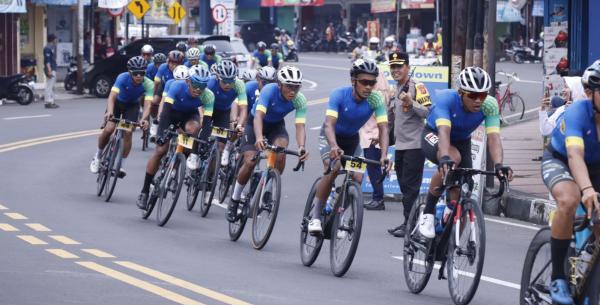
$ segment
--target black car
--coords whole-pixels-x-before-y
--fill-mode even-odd
[[[146,38],[137,40],[127,45],[120,49],[111,57],[97,61],[86,70],[84,80],[85,87],[89,89],[90,94],[103,98],[107,97],[114,82],[119,74],[126,71],[126,63],[132,57],[140,55],[142,46],[149,43],[153,48],[155,53],[164,53],[165,55],[170,51],[175,49],[175,45],[180,41],[187,41],[188,38],[193,37],[198,39],[199,44],[208,43],[209,41],[217,46],[217,52],[222,54],[223,51],[227,51],[227,47],[230,39],[228,36],[190,36],[178,35],[180,36],[169,36],[153,38]]]
[[[262,41],[269,45],[275,42],[275,27],[271,24],[261,21],[237,20],[235,22],[236,27],[236,31],[243,40],[246,46],[250,51],[254,51],[257,42]]]

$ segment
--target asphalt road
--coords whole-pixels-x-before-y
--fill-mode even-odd
[[[329,270],[329,244],[325,244],[317,261],[310,269],[301,265],[299,254],[299,226],[306,196],[312,182],[322,171],[317,156],[318,127],[323,122],[325,109],[324,99],[331,89],[348,83],[348,60],[338,56],[310,54],[303,56],[299,65],[308,81],[303,91],[311,102],[307,121],[309,150],[312,154],[304,172],[294,173],[289,169],[295,161],[290,160],[282,181],[283,188],[282,203],[275,229],[267,246],[261,252],[251,248],[248,228],[238,242],[229,241],[223,208],[213,207],[206,218],[201,218],[197,210],[191,213],[184,210],[185,199],[181,200],[166,228],[156,226],[153,215],[150,220],[142,220],[135,201],[143,182],[145,164],[150,153],[141,151],[141,144],[136,133],[133,151],[125,166],[129,175],[118,182],[112,202],[106,203],[95,196],[95,176],[89,173],[89,162],[96,146],[96,135],[105,105],[105,99],[77,98],[61,102],[59,110],[47,110],[39,103],[28,106],[6,105],[0,108],[0,246],[0,304],[221,304],[451,304],[446,281],[438,281],[434,276],[421,296],[410,294],[404,282],[402,263],[397,257],[402,256],[402,239],[390,237],[385,230],[401,222],[401,207],[396,203],[388,203],[385,211],[366,211],[358,253],[350,270],[343,279],[334,277]],[[504,219],[490,218],[486,220],[487,246],[483,280],[472,304],[516,304],[520,274],[526,249],[537,227]],[[289,131],[293,133],[293,124],[288,121]]]

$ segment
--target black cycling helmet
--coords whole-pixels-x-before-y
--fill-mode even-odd
[[[379,70],[377,65],[375,61],[371,59],[359,59],[355,61],[354,61],[352,65],[350,73],[351,77],[355,77],[360,74],[368,74],[372,75],[376,77],[379,75]]]
[[[260,40],[257,44],[257,48],[260,50],[265,50],[267,46],[265,42],[261,41]]]
[[[215,55],[216,51],[216,47],[213,45],[206,45],[204,48],[204,54],[207,55]]]
[[[272,43],[270,47],[272,49],[278,49],[280,48],[279,44],[276,43]]]
[[[147,65],[147,63],[145,59],[141,56],[137,56],[130,58],[127,63],[127,69],[130,71],[146,71]]]
[[[188,47],[186,43],[183,41],[179,41],[176,45],[176,49],[181,52],[185,54],[185,51],[186,53]]]
[[[153,59],[154,63],[159,64],[165,63],[167,60],[167,58],[165,54],[161,53],[156,53],[153,57]]]
[[[179,65],[183,63],[184,59],[184,55],[181,51],[175,50],[169,52],[168,59],[169,62],[173,62],[179,64]]]
[[[594,63],[585,70],[581,78],[581,80],[583,87],[588,89],[595,90],[600,90],[600,60],[596,60]]]

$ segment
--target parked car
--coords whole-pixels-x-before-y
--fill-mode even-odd
[[[236,36],[241,38],[244,42],[247,48],[251,51],[255,50],[256,43],[260,41],[264,41],[268,46],[275,41],[275,27],[268,23],[261,21],[239,20],[235,20],[236,32]]]

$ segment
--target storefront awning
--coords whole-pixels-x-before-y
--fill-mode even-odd
[[[53,5],[66,6],[70,6],[77,5],[77,0],[31,0],[32,3],[39,4]],[[83,5],[85,6],[89,6],[90,4],[90,0],[83,0]]]
[[[261,0],[261,6],[265,7],[280,6],[321,6],[324,4],[324,0]]]
[[[26,1],[24,0],[0,0],[0,13],[26,13]]]

